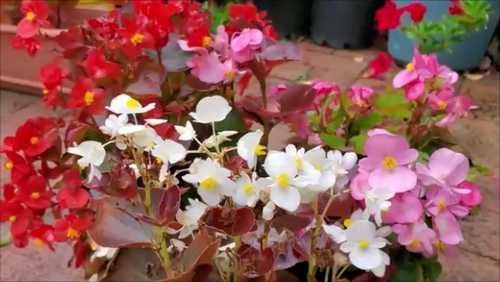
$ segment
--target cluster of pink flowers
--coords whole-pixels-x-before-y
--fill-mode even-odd
[[[469,172],[469,161],[465,156],[446,148],[442,148],[434,152],[429,158],[428,163],[417,162],[418,151],[409,147],[404,138],[380,129],[370,131],[365,147],[366,157],[360,160],[357,174],[350,183],[351,195],[355,199],[370,212],[375,216],[375,220],[378,224],[391,225],[393,230],[398,236],[398,242],[411,252],[421,253],[428,258],[441,253],[452,254],[455,247],[464,240],[458,220],[468,215],[471,208],[480,204],[481,196],[478,186],[466,180]]]

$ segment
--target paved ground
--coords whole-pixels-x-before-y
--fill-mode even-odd
[[[484,201],[480,209],[480,215],[468,218],[464,224],[464,235],[467,242],[460,247],[460,256],[445,262],[445,272],[441,279],[443,281],[500,281],[499,216],[499,169],[500,165],[499,130],[500,74],[494,71],[476,82],[462,78],[460,88],[462,92],[470,95],[479,107],[471,116],[457,124],[452,131],[458,144],[457,148],[470,156],[474,162],[484,164],[493,169],[494,173],[493,177],[484,177],[480,179]],[[376,54],[376,50],[346,51],[320,47],[306,42],[301,44],[305,60],[277,67],[270,81],[277,82],[291,81],[306,77],[334,81],[345,87],[355,82],[370,85],[376,88],[383,87],[384,82],[359,78],[369,60]],[[21,249],[6,247],[0,250],[0,281],[35,281],[60,281],[77,280],[81,277],[77,270],[67,268],[66,264],[71,255],[71,250],[62,246],[54,253],[32,247]],[[38,102],[38,98],[1,91],[0,96],[0,113],[1,137],[12,134],[17,126],[27,117],[42,114],[50,114]],[[6,177],[2,172],[1,179],[3,183]],[[257,86],[252,84],[251,89],[257,90]]]

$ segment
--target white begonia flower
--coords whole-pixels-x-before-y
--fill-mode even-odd
[[[266,203],[267,204],[263,207],[262,214],[262,218],[268,221],[273,219],[275,211],[275,206],[273,202],[271,201],[270,201]]]
[[[336,176],[332,167],[334,161],[327,159],[326,153],[322,148],[318,146],[308,151],[304,154],[302,168],[302,174],[297,178],[297,182],[300,187],[306,187],[310,190],[314,192],[323,192],[334,186],[336,180]]]
[[[305,150],[304,148],[297,149],[294,144],[288,144],[285,148],[285,150],[286,154],[287,154],[294,158],[294,160],[297,170],[300,171],[302,170],[303,166]]]
[[[191,112],[190,114],[194,119],[195,122],[207,124],[224,120],[231,110],[232,109],[228,102],[221,96],[211,96],[205,97],[198,102],[195,112]]]
[[[105,158],[106,154],[104,147],[100,142],[94,141],[85,141],[76,146],[68,148],[68,152],[75,155],[82,156],[77,162],[80,167],[83,168],[90,166],[90,171],[88,177],[89,181],[94,178],[101,179],[101,172],[97,169],[103,162]]]
[[[249,168],[253,168],[255,166],[258,156],[262,156],[266,154],[266,147],[259,144],[262,137],[264,133],[259,129],[255,131],[247,133],[240,138],[237,143],[237,151],[240,157],[242,157],[247,163]]]
[[[116,115],[110,114],[106,119],[104,123],[105,124],[99,127],[99,128],[103,133],[112,136],[110,137],[114,137],[119,134],[119,130],[126,125],[127,125],[128,121],[128,117],[126,114],[122,114],[118,116]]]
[[[198,229],[198,223],[199,219],[203,216],[208,206],[202,202],[197,199],[193,199],[189,198],[189,205],[183,210],[179,209],[176,214],[176,220],[183,226],[179,231],[179,239],[183,239],[190,235],[196,230]]]
[[[140,102],[126,94],[120,94],[112,99],[110,105],[105,108],[116,114],[135,114],[144,113],[153,110],[155,107],[155,103],[151,103],[144,107],[140,103]]]
[[[375,220],[376,224],[380,226],[382,222],[382,212],[388,211],[388,210],[391,205],[390,199],[394,198],[395,193],[389,189],[383,188],[373,188],[375,189],[368,190],[365,194],[365,206],[366,204],[365,212],[369,215],[373,215]]]
[[[227,169],[220,166],[220,164],[210,159],[205,160],[197,159],[191,164],[189,169],[190,173],[183,176],[183,180],[184,180],[197,186],[199,194],[204,202],[211,206],[217,206],[224,196],[231,196],[234,192],[235,188],[235,184],[230,178],[231,172]]]
[[[266,186],[270,185],[269,179],[263,178],[259,178],[254,174],[251,179],[247,174],[243,173],[240,178],[236,182],[236,191],[233,196],[233,199],[237,205],[244,206],[255,207],[256,204],[260,197],[260,193]]]
[[[270,188],[270,200],[279,207],[291,212],[295,211],[298,207],[301,201],[300,193],[295,186],[295,178],[297,174],[297,168],[293,157],[283,152],[272,152],[267,155],[263,166],[272,181]]]
[[[157,144],[161,143],[163,141],[162,139],[156,132],[153,128],[146,126],[145,125],[142,129],[131,134],[130,133],[130,138],[134,147],[141,148],[148,152],[154,149],[156,145]]]
[[[158,119],[153,118],[149,119],[145,119],[145,124],[149,125],[154,126],[162,124],[169,122],[168,121],[164,119]]]
[[[183,241],[173,238],[171,239],[170,240],[170,244],[168,248],[166,249],[170,252],[171,252],[175,249],[176,251],[180,253],[181,252],[185,249],[187,248],[187,246]]]
[[[323,225],[325,232],[336,242],[340,244],[340,250],[345,253],[349,254],[349,259],[353,265],[360,269],[368,271],[374,270],[377,275],[384,271],[387,260],[386,254],[380,249],[386,246],[388,242],[384,237],[388,235],[385,228],[377,230],[375,224],[367,220],[357,220],[352,222],[346,230],[343,230],[336,226],[327,226]]]
[[[151,153],[155,157],[165,164],[172,164],[182,160],[186,157],[187,152],[183,145],[174,141],[166,139],[157,143],[157,144]]]
[[[340,151],[337,150],[333,151],[329,151],[327,154],[327,158],[333,162],[332,167],[333,171],[337,178],[335,185],[338,189],[343,189],[349,180],[348,173],[356,164],[357,160],[357,155],[352,152],[348,152],[343,155]]]
[[[181,126],[175,125],[175,129],[178,133],[179,134],[179,138],[177,139],[184,141],[188,141],[193,139],[196,138],[196,133],[190,121],[187,121],[185,126]]]
[[[118,134],[121,135],[129,135],[142,131],[146,129],[146,126],[133,124],[128,123],[120,128],[119,130],[118,128]]]
[[[208,148],[212,148],[217,146],[223,143],[224,142],[232,140],[229,137],[237,134],[239,132],[235,131],[222,131],[217,133],[217,135],[213,135],[208,138],[204,140],[202,144]]]

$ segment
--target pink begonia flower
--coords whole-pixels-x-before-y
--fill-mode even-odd
[[[434,239],[433,245],[436,251],[435,253],[438,255],[443,255],[449,257],[457,256],[458,254],[458,245],[454,244],[447,244],[440,239],[438,234],[435,235],[437,235],[435,241]]]
[[[387,135],[396,136],[396,135],[384,129],[380,128],[373,128],[375,129],[371,129],[367,132],[367,136],[370,137],[377,135]]]
[[[430,157],[427,165],[419,164],[416,165],[416,170],[422,184],[428,186],[437,185],[447,190],[465,194],[470,192],[469,190],[458,187],[467,177],[469,170],[469,161],[463,154],[455,152],[446,148],[442,148],[432,153]]]
[[[241,32],[236,34],[232,39],[231,42],[232,58],[237,62],[242,63],[247,62],[253,59],[255,55],[256,50],[260,48],[264,37],[261,31],[257,29],[253,29],[245,28]]]
[[[370,174],[366,172],[362,171],[358,171],[358,174],[351,180],[350,185],[350,190],[352,198],[356,200],[364,200],[366,192],[371,189],[368,182],[369,176]]]
[[[275,97],[276,98],[282,93],[289,88],[288,87],[286,84],[280,83],[282,84],[273,85],[271,88],[271,96]]]
[[[443,189],[436,186],[427,191],[426,196],[428,200],[425,205],[427,212],[433,216],[433,225],[440,238],[444,243],[452,245],[460,243],[463,239],[459,223],[456,217],[464,217],[469,213],[469,209],[460,203],[461,195]]]
[[[196,54],[187,61],[186,65],[191,68],[191,72],[193,76],[197,77],[201,81],[206,83],[215,84],[227,80],[232,80],[234,76],[236,71],[235,71],[233,63],[229,60],[223,63],[219,60],[218,53],[205,51]]]
[[[331,105],[334,106],[338,104],[338,95],[336,94],[340,93],[340,86],[335,83],[331,83],[326,81],[318,80],[317,80],[312,82],[312,88],[314,91],[315,95],[314,100],[314,104],[319,107],[326,96],[331,95],[332,98]]]
[[[427,79],[431,78],[432,74],[428,68],[428,63],[427,65],[428,57],[425,55],[421,55],[418,49],[415,47],[412,62],[408,63],[405,69],[401,71],[394,77],[393,82],[393,88],[405,88],[406,97],[411,100],[417,99],[424,94],[425,87],[424,82]]]
[[[417,223],[405,225],[399,224],[392,226],[392,230],[398,235],[398,242],[402,245],[406,246],[407,250],[418,253],[422,253],[426,257],[430,257],[434,254],[432,242],[436,239],[436,233],[430,228],[427,225],[424,221],[417,222]]]
[[[466,116],[472,105],[472,100],[467,96],[458,96],[453,98],[451,102],[448,104],[446,109],[447,115],[443,119],[436,123],[436,126],[441,127],[447,127],[451,125],[459,118]]]
[[[230,51],[229,44],[229,38],[224,26],[222,25],[217,28],[217,33],[214,37],[213,47],[215,51],[217,51],[221,57],[225,58],[229,56],[229,49]]]
[[[463,181],[459,186],[460,188],[465,189],[471,191],[467,194],[461,194],[461,198],[460,200],[462,205],[469,207],[474,207],[480,204],[482,200],[482,196],[478,185],[468,181]]]
[[[359,162],[360,168],[370,173],[369,180],[370,187],[386,187],[396,193],[410,190],[415,187],[417,180],[416,174],[407,166],[415,161],[418,156],[418,151],[410,148],[404,137],[386,134],[378,134],[368,137],[364,147],[366,157]]]
[[[453,101],[454,95],[453,88],[449,87],[444,87],[439,91],[433,92],[429,94],[429,104],[432,110],[435,111],[445,111],[448,107],[449,103]]]
[[[373,89],[369,87],[365,86],[357,85],[355,85],[351,87],[350,91],[346,94],[350,97],[353,104],[360,107],[368,107],[369,105],[369,100],[374,94],[375,93]]]
[[[421,202],[417,196],[413,193],[407,192],[406,193],[398,194],[391,200],[391,205],[388,211],[383,214],[383,222],[388,224],[399,223],[401,224],[406,223],[414,223],[418,221],[423,217],[424,213],[423,207]]]

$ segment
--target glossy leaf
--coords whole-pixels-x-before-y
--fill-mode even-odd
[[[255,224],[255,216],[252,209],[246,207],[244,208],[231,209],[226,207],[218,208],[213,208],[207,211],[205,218],[205,221],[208,226],[218,229],[225,232],[227,234],[233,236],[239,236],[244,234],[252,230]]]

